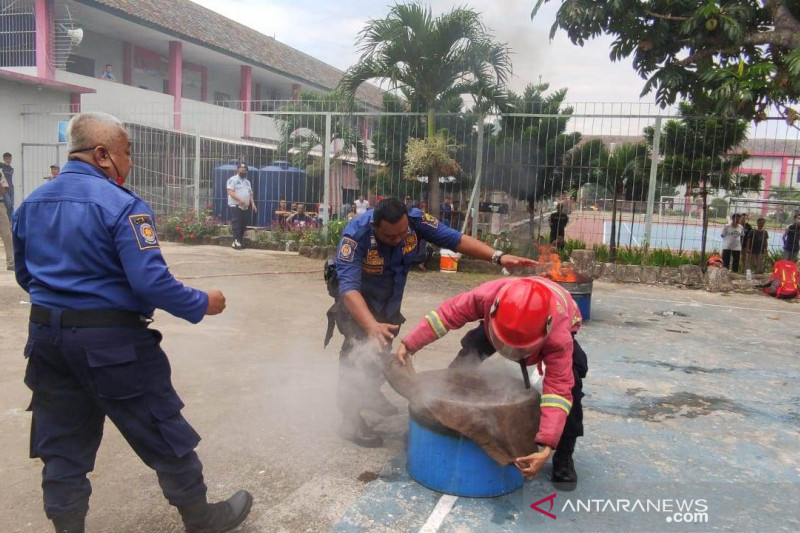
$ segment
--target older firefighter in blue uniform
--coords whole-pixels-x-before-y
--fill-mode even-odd
[[[169,361],[160,347],[161,333],[147,326],[156,307],[193,323],[223,311],[226,299],[218,289],[205,292],[184,286],[171,275],[161,253],[150,208],[137,196],[122,186],[132,166],[129,137],[118,119],[98,112],[74,116],[67,128],[69,159],[59,177],[34,191],[15,214],[14,241],[17,282],[29,293],[32,305],[28,339],[24,353],[28,360],[24,382],[32,389],[31,456],[42,458],[44,507],[57,532],[83,533],[92,488],[86,474],[93,470],[106,416],[111,419],[140,458],[155,471],[164,495],[180,512],[187,532],[225,532],[244,521],[253,500],[247,491],[239,491],[227,501],[209,505],[200,461],[194,450],[200,438],[180,413],[184,406],[171,383]]]
[[[507,267],[536,266],[532,260],[504,254],[479,241],[441,223],[437,219],[413,207],[410,211],[399,199],[389,198],[381,201],[374,209],[352,219],[345,229],[338,248],[333,279],[338,279],[338,290],[328,287],[337,301],[329,311],[329,325],[325,344],[331,339],[334,321],[345,338],[340,353],[340,369],[337,402],[344,418],[339,435],[361,446],[372,447],[382,446],[382,437],[367,426],[361,414],[361,410],[371,410],[384,415],[396,413],[396,408],[379,392],[383,381],[383,370],[380,360],[365,341],[375,341],[383,349],[388,349],[404,320],[400,310],[408,273],[418,252],[420,241],[425,240],[442,247]]]

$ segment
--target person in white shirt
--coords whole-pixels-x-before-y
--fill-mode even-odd
[[[369,201],[365,200],[363,195],[360,195],[358,199],[354,202],[356,206],[356,213],[360,215],[366,212],[370,208]]]
[[[228,179],[227,183],[228,203],[231,219],[233,240],[232,247],[235,249],[243,249],[243,237],[246,225],[246,218],[251,207],[254,213],[257,211],[252,192],[252,187],[247,177],[248,166],[244,163],[240,163],[237,168],[237,174]]]
[[[742,245],[741,238],[744,230],[740,223],[741,215],[737,213],[731,216],[731,224],[724,226],[721,236],[723,240],[722,249],[722,256],[723,266],[733,272],[738,272]]]

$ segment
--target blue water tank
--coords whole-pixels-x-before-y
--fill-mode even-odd
[[[411,410],[409,416],[408,457],[407,467],[410,475],[415,481],[428,488],[439,492],[466,497],[492,497],[504,495],[519,489],[523,485],[524,479],[519,469],[512,465],[501,465],[495,461],[475,442],[456,432],[440,426],[436,427],[417,419]]]
[[[267,227],[276,222],[275,211],[279,210],[279,202],[285,199],[287,206],[294,202],[305,202],[306,194],[307,175],[303,170],[291,166],[287,161],[276,161],[270,165],[260,168],[253,182],[254,190],[259,190],[256,199],[256,205],[258,209],[256,226]]]
[[[230,219],[228,207],[227,180],[231,177],[236,174],[238,165],[235,163],[229,163],[216,166],[213,171],[212,178],[212,210],[214,215],[219,217],[224,222],[228,222]],[[247,178],[250,180],[256,199],[258,199],[258,193],[255,182],[259,172],[257,168],[253,167],[248,167]]]

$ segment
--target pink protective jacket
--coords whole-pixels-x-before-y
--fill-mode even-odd
[[[543,284],[552,291],[551,306],[552,323],[550,332],[539,353],[530,354],[526,359],[526,365],[537,365],[543,362],[546,366],[543,382],[540,425],[536,438],[537,443],[556,448],[572,405],[571,390],[574,384],[572,368],[573,358],[573,345],[572,334],[578,331],[582,321],[579,309],[569,293],[557,283],[543,277],[531,277],[536,281]],[[484,319],[486,329],[491,307],[498,293],[507,284],[519,278],[504,278],[486,283],[446,301],[436,310],[427,315],[401,340],[409,351],[415,352],[446,334],[450,330],[459,329],[467,323]]]

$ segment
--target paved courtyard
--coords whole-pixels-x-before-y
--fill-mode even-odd
[[[796,531],[800,530],[800,327],[800,306],[757,295],[721,295],[670,288],[596,283],[591,320],[578,337],[589,357],[590,370],[585,386],[586,436],[577,443],[576,464],[581,481],[575,493],[556,493],[550,517],[530,507],[555,493],[547,478],[550,470],[515,493],[498,499],[447,499],[410,481],[405,470],[406,401],[384,387],[403,414],[385,419],[369,419],[385,435],[386,447],[368,451],[336,438],[338,418],[334,400],[339,336],[324,350],[325,311],[331,303],[321,278],[321,261],[275,252],[167,244],[163,249],[174,273],[199,289],[222,288],[228,299],[227,311],[193,326],[159,311],[153,326],[165,333],[163,345],[172,362],[174,383],[186,404],[184,414],[203,437],[199,449],[212,499],[226,497],[236,488],[248,488],[257,500],[250,518],[239,531],[436,531],[482,531]],[[41,532],[51,530],[42,510],[40,483],[41,462],[28,458],[30,415],[25,410],[31,395],[22,382],[25,361],[22,356],[29,305],[27,295],[14,284],[12,273],[3,271],[0,284],[0,532]],[[91,479],[94,490],[87,525],[88,532],[182,532],[178,515],[161,496],[154,473],[141,463],[109,422]],[[402,310],[411,324],[448,297],[488,279],[485,275],[412,273]],[[454,332],[416,356],[417,370],[443,368],[456,353],[461,332]],[[513,365],[495,357],[486,364]],[[537,507],[550,511],[548,500]]]

